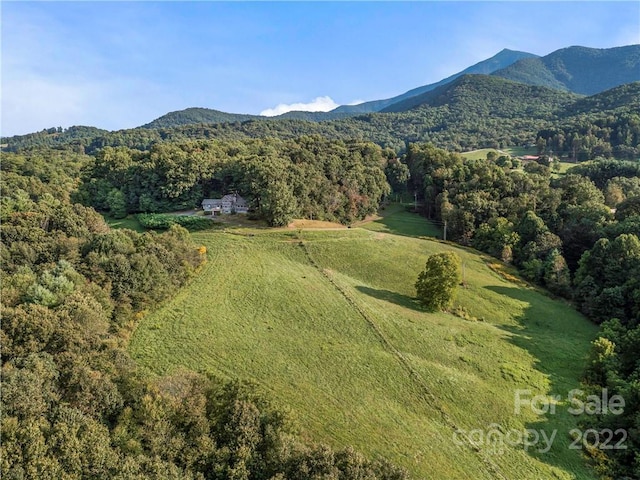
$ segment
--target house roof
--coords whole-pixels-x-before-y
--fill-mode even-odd
[[[247,206],[247,203],[245,199],[239,195],[235,194],[228,194],[219,199],[206,199],[202,200],[202,205],[210,205],[219,206],[224,202],[228,202],[235,206]]]
[[[238,194],[234,193],[235,194],[228,194],[222,197],[222,201],[226,201],[230,202],[235,205],[246,205],[246,200]]]

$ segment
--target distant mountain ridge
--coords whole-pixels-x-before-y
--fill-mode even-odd
[[[358,114],[382,111],[391,105],[422,94],[435,89],[452,81],[461,76],[468,74],[489,74],[506,67],[520,60],[530,58],[538,58],[538,56],[530,53],[503,49],[502,51],[490,58],[465,69],[438,82],[431,84],[415,88],[395,97],[387,99],[370,101],[355,105],[346,105],[338,107],[330,112]]]
[[[379,113],[401,113],[424,107],[438,108],[447,105],[451,110],[459,108],[471,113],[482,115],[504,116],[515,115],[527,115],[539,117],[545,114],[544,106],[555,108],[578,100],[578,95],[545,87],[524,84],[489,75],[467,74],[456,79],[435,89],[393,104],[386,108]],[[550,115],[552,110],[546,110]]]
[[[204,123],[158,128],[140,128],[110,132],[86,127],[73,127],[61,132],[57,129],[2,139],[3,151],[16,151],[41,146],[58,147],[71,146],[74,150],[92,154],[107,146],[122,146],[143,150],[158,142],[184,141],[191,139],[238,139],[271,137],[291,140],[304,135],[319,135],[326,138],[343,140],[360,139],[371,141],[401,153],[409,142],[430,142],[439,147],[455,151],[466,151],[478,148],[516,146],[535,143],[537,132],[561,130],[579,135],[600,135],[604,143],[615,137],[609,148],[616,148],[620,158],[638,158],[640,151],[638,143],[637,113],[640,109],[640,81],[626,84],[590,97],[584,97],[570,92],[514,82],[500,77],[484,75],[466,75],[434,90],[389,107],[386,112],[376,112],[323,122],[269,117],[236,122]],[[586,125],[594,131],[583,131]]]
[[[228,113],[206,108],[191,108],[169,113],[143,126],[145,128],[166,128],[199,123],[229,123],[256,120],[276,119],[303,120],[315,122],[337,120],[360,115],[381,112],[403,112],[435,100],[428,93],[450,84],[461,77],[471,74],[491,75],[523,84],[546,87],[551,89],[585,95],[593,95],[618,86],[640,80],[640,45],[629,46],[600,49],[575,46],[558,50],[542,57],[526,52],[505,49],[492,57],[438,82],[413,89],[395,97],[367,102],[356,105],[344,105],[328,112],[293,111],[274,117]]]
[[[582,98],[576,102],[567,106],[562,113],[566,116],[588,113],[595,111],[603,112],[610,111],[620,108],[626,108],[630,110],[640,112],[640,81],[621,85],[592,96]]]
[[[253,119],[260,119],[265,118],[257,115],[228,113],[212,109],[195,107],[191,107],[186,109],[172,112],[166,114],[141,127],[153,129],[158,128],[169,128],[174,126],[191,124],[208,123],[240,122]]]
[[[584,95],[593,95],[618,86],[640,80],[640,45],[631,45],[627,46],[601,49],[574,46],[558,50],[543,57],[522,59],[500,70],[494,71],[492,75],[527,84],[543,86],[555,89],[569,91]]]
[[[71,127],[62,132],[58,129],[46,129],[41,132],[1,139],[6,148],[14,149],[29,145],[60,145],[70,141],[87,145],[93,150],[112,143],[111,137],[123,137],[116,141],[131,147],[146,145],[148,139],[174,135],[191,136],[188,129],[179,134],[168,130],[192,127],[199,131],[207,125],[215,126],[210,136],[228,135],[230,130],[239,131],[238,135],[257,136],[272,129],[274,133],[291,131],[285,135],[317,133],[338,137],[365,137],[386,144],[396,144],[393,135],[406,141],[430,140],[446,129],[463,127],[493,138],[499,128],[495,126],[480,129],[477,124],[489,122],[484,116],[508,119],[521,117],[524,122],[535,119],[552,121],[560,116],[622,108],[636,108],[640,102],[637,97],[640,86],[640,44],[608,49],[569,47],[543,57],[507,50],[437,83],[416,88],[396,97],[375,102],[364,102],[379,108],[384,105],[380,112],[359,113],[340,107],[329,112],[290,112],[274,117],[229,113],[206,108],[189,108],[168,113],[139,128],[149,133],[134,133],[137,129],[109,132],[89,127]],[[463,74],[469,71],[489,71],[509,61],[510,66],[485,74]],[[576,92],[598,90],[582,100]],[[392,125],[391,134],[380,136],[378,132]],[[363,103],[352,108],[369,108]],[[469,115],[476,117],[471,124]]]
[[[488,74],[501,69],[522,59],[538,57],[534,54],[506,49],[501,52],[464,70],[433,84],[425,85],[411,90],[392,98],[367,102],[356,105],[344,105],[328,112],[291,111],[268,119],[289,119],[313,121],[324,121],[335,120],[363,114],[381,111],[390,105],[424,93],[451,82],[462,75],[474,73],[481,74]],[[168,128],[176,126],[201,123],[241,122],[248,120],[258,120],[268,118],[256,115],[228,113],[212,109],[193,107],[178,111],[170,112],[141,127],[144,128]]]

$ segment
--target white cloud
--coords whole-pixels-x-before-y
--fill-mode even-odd
[[[326,112],[334,109],[340,106],[331,97],[327,96],[319,97],[308,103],[280,104],[273,108],[264,110],[259,115],[268,116],[274,116],[283,114],[290,111]]]
[[[75,125],[92,126],[112,130],[137,127],[165,113],[171,108],[161,101],[169,96],[165,91],[153,83],[133,77],[114,77],[104,81],[82,77],[72,78],[56,75],[44,77],[22,68],[5,75],[3,79],[0,100],[0,135],[5,136],[20,135],[39,131],[45,128],[60,126],[66,128]]]
[[[51,127],[76,125],[89,123],[90,119],[86,112],[94,100],[103,96],[104,92],[96,85],[72,85],[45,79],[26,74],[20,79],[7,79],[3,82],[2,109],[2,135],[7,136],[17,134],[23,134]]]

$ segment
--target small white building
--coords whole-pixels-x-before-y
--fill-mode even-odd
[[[236,193],[228,194],[219,199],[204,199],[202,202],[202,207],[204,211],[209,211],[214,215],[238,213],[244,214],[248,213],[248,205],[245,199]]]

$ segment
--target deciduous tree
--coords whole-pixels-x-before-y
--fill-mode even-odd
[[[417,281],[415,285],[417,293],[417,297],[421,304],[426,308],[433,311],[438,310],[445,310],[452,305],[458,286],[461,281],[460,257],[453,252],[445,252],[435,254],[429,256],[426,263],[424,271],[420,273]]]

